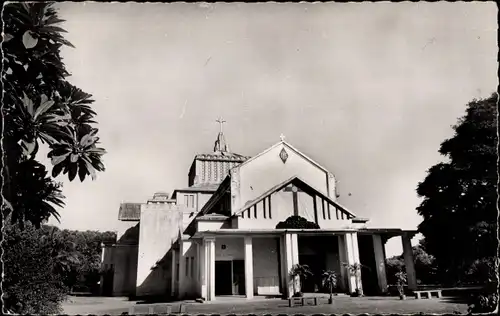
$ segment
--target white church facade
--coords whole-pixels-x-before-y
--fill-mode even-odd
[[[298,288],[303,292],[321,291],[320,275],[326,270],[336,271],[338,277],[338,291],[352,293],[359,289],[367,295],[378,295],[387,292],[387,282],[385,266],[385,242],[393,237],[401,235],[408,278],[408,289],[417,287],[410,240],[417,232],[398,229],[369,228],[367,219],[359,218],[337,202],[335,177],[328,170],[288,143],[284,139],[252,158],[229,152],[221,130],[212,153],[196,155],[188,174],[188,187],[175,190],[171,196],[158,192],[154,198],[144,203],[121,203],[119,214],[122,228],[115,243],[103,246],[102,266],[108,273],[101,280],[102,292],[108,295],[161,296],[175,299],[202,298],[208,301],[216,300],[218,296],[237,295],[249,298],[260,295],[291,297]],[[300,216],[320,228],[304,229],[276,228],[278,224],[292,216]],[[290,277],[289,272],[295,264],[308,264],[314,276],[301,281]],[[360,273],[351,274],[345,265],[362,265]]]

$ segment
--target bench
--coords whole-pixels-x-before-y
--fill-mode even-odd
[[[318,305],[318,297],[293,297],[289,299],[289,307],[300,306],[314,306]]]
[[[432,294],[435,293],[437,298],[442,298],[442,290],[438,289],[434,290],[424,290],[414,291],[415,297],[417,299],[421,299],[423,293],[428,297],[426,298],[431,299],[432,298]]]

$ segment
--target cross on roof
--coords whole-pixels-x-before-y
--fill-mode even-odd
[[[224,118],[220,117],[215,121],[218,122],[220,125],[220,133],[222,133],[223,129],[223,123],[227,122],[226,121],[222,119]]]
[[[285,137],[282,132],[280,136],[281,141],[284,141],[285,139]]]

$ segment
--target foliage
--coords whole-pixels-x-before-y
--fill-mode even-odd
[[[482,100],[474,100],[467,105],[466,113],[453,128],[455,132],[453,137],[444,141],[441,145],[439,152],[448,158],[447,162],[440,163],[430,168],[424,181],[418,184],[417,192],[423,199],[417,211],[424,218],[418,229],[425,237],[425,247],[427,252],[433,256],[443,283],[451,285],[463,282],[467,277],[467,271],[477,259],[497,257],[498,242],[496,237],[497,223],[497,141],[497,93],[490,97]]]
[[[10,2],[3,7],[4,33],[2,47],[4,62],[2,76],[4,88],[2,113],[3,117],[3,146],[5,154],[3,158],[3,175],[5,180],[2,189],[4,200],[2,207],[4,215],[10,215],[11,220],[22,225],[27,221],[38,227],[51,216],[59,216],[54,206],[61,207],[63,204],[60,186],[52,179],[62,173],[67,174],[70,181],[74,180],[77,174],[82,182],[88,174],[95,178],[96,171],[105,171],[101,159],[105,151],[97,147],[98,141],[94,118],[96,114],[90,106],[93,102],[90,95],[70,84],[65,78],[69,76],[60,56],[60,50],[63,45],[72,46],[61,34],[66,31],[57,25],[65,20],[58,19],[56,11],[51,3],[22,3]],[[52,159],[53,169],[50,177],[42,164],[35,160],[41,143],[49,147],[48,157]]]
[[[61,272],[65,270],[71,264],[74,259],[65,249],[64,241],[59,238],[58,229],[45,226],[37,229],[28,223],[23,231],[16,226],[5,224],[4,229],[3,253],[4,269],[3,287],[4,293],[4,305],[5,309],[14,313],[23,314],[27,313],[34,314],[52,314],[61,313],[60,304],[64,299],[68,289],[65,285]]]
[[[491,282],[486,285],[484,292],[476,295],[472,295],[468,303],[469,307],[469,313],[490,313],[494,311],[498,306],[499,301],[498,290],[498,284]]]
[[[276,227],[276,229],[320,229],[319,225],[313,222],[308,221],[304,218],[300,216],[296,216],[295,215],[288,217],[285,221],[279,222]]]
[[[342,266],[345,267],[351,276],[355,276],[355,280],[356,288],[354,293],[350,293],[358,296],[362,296],[364,294],[363,293],[360,287],[360,275],[359,275],[362,269],[362,268],[371,269],[367,266],[360,264],[362,263],[357,263],[351,264],[342,262]]]
[[[422,239],[418,245],[412,248],[416,276],[418,284],[424,284],[428,285],[433,284],[438,284],[439,280],[436,273],[435,262],[435,258],[427,253],[425,250],[425,241]],[[388,283],[391,284],[396,284],[397,282],[395,274],[400,271],[405,271],[405,264],[403,255],[391,257],[386,259],[386,267]]]
[[[476,295],[472,295],[469,299],[469,312],[476,313],[486,313],[494,311],[498,304],[498,282],[496,273],[498,270],[496,258],[492,257],[475,260],[467,272],[467,280],[469,281],[473,280],[478,283],[485,284],[485,289]]]
[[[322,277],[322,286],[327,287],[328,287],[330,296],[330,301],[332,300],[333,296],[333,289],[337,287],[337,279],[338,277],[335,271],[328,270],[323,272]]]
[[[6,298],[6,307],[17,313],[56,313],[60,311],[58,306],[70,289],[76,287],[82,287],[91,288],[96,286],[100,278],[101,242],[116,239],[116,235],[112,232],[81,231],[60,230],[56,227],[43,225],[38,229],[28,223],[23,230],[17,226],[6,223],[3,243],[5,270],[3,286]]]
[[[407,276],[406,272],[400,271],[395,274],[397,290],[402,297],[404,294],[404,286],[406,285],[407,281]]]
[[[308,265],[295,264],[291,269],[289,273],[290,278],[292,279],[294,290],[294,295],[298,293],[297,289],[296,288],[296,284],[295,279],[299,277],[299,280],[306,279],[311,276],[313,275]]]
[[[100,269],[101,261],[101,256],[102,250],[101,246],[102,242],[115,241],[117,235],[113,232],[83,231],[62,230],[60,234],[63,239],[70,243],[74,244],[74,251],[77,255],[79,260],[79,264],[71,267],[71,269],[65,275],[65,284],[70,288],[75,290],[96,291],[101,273]]]

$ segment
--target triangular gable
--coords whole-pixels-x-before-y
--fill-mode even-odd
[[[294,152],[320,169],[326,172],[326,173],[330,173],[327,169],[294,147],[288,143],[284,141],[281,141],[277,143],[268,148],[262,152],[251,158],[239,165],[234,167],[235,168],[239,168],[246,165],[247,164],[254,160],[270,151],[278,146],[282,144],[284,145]]]
[[[348,219],[352,219],[357,217],[353,213],[348,210],[343,206],[307,183],[301,179],[297,176],[293,176],[268,190],[264,193],[258,197],[251,201],[247,203],[237,211],[234,214],[234,216],[238,216],[242,214],[242,213],[276,192],[279,191],[294,181],[299,181],[303,185],[320,197],[327,201],[338,209],[347,216]]]

